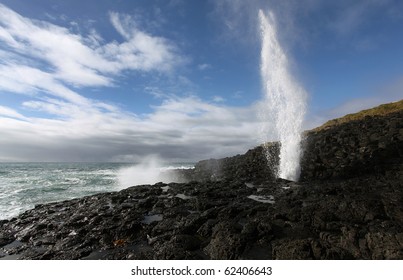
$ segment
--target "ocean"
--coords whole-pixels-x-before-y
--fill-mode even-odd
[[[147,184],[153,184],[159,182],[171,182],[172,180],[160,172],[168,169],[179,168],[192,168],[194,164],[188,163],[175,163],[162,166],[154,159],[140,164],[120,163],[0,163],[0,220],[13,218],[25,211],[33,208],[38,204],[60,201],[106,192],[117,191],[134,185]]]

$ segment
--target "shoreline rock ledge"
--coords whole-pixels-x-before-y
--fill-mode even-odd
[[[274,162],[278,161],[278,144],[274,143],[254,148],[243,155],[217,160],[200,161],[193,170],[175,172],[177,177],[186,183],[163,183],[131,187],[118,192],[105,193],[72,200],[40,205],[10,220],[0,221],[0,259],[352,259],[403,259],[403,101],[393,103],[393,110],[384,110],[382,106],[359,113],[305,133],[304,150],[300,182],[292,182],[275,178],[266,160],[265,151],[271,154]]]

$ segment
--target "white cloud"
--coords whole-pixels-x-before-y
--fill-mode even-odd
[[[139,29],[136,22],[131,16],[114,12],[110,12],[110,21],[117,31],[120,34],[127,40],[120,44],[115,42],[105,45],[101,52],[108,56],[118,58],[120,68],[124,69],[150,71],[150,70],[167,71],[171,71],[175,65],[176,66],[185,62],[187,58],[177,55],[177,47],[170,41],[165,38],[151,35]]]
[[[198,67],[199,70],[203,71],[212,67],[210,64],[205,63],[203,64],[199,64]]]
[[[110,20],[115,29],[117,30],[119,34],[123,36],[126,40],[130,40],[137,29],[131,16],[129,15],[120,15],[119,13],[115,12],[110,12],[109,17],[110,15]]]
[[[89,100],[73,91],[55,79],[51,74],[32,67],[21,65],[0,65],[0,89],[2,89],[11,92],[25,94],[39,93],[51,95],[65,99],[73,103],[84,104],[89,104]]]
[[[0,106],[0,116],[10,117],[13,118],[25,120],[27,120],[29,119],[25,117],[21,114],[14,110],[14,109],[3,106]]]
[[[35,21],[25,18],[4,6],[0,4],[0,18],[1,26],[7,35],[13,39],[14,43],[10,45],[15,53],[32,58],[34,60],[38,59],[48,64],[54,71],[52,74],[59,79],[73,84],[82,86],[95,85],[106,85],[110,83],[109,79],[96,71],[107,71],[110,67],[110,62],[101,57],[93,50],[83,43],[83,39],[79,35],[71,34],[68,29],[40,21]],[[11,43],[8,39],[5,43]]]
[[[197,97],[193,96],[185,98],[173,97],[164,101],[158,106],[154,106],[154,112],[140,118],[115,107],[105,108],[100,104],[88,107],[52,99],[48,99],[41,101],[28,101],[23,104],[25,108],[39,110],[57,116],[57,119],[31,118],[23,122],[19,120],[24,117],[18,112],[4,108],[0,109],[0,129],[2,133],[0,158],[6,158],[10,160],[28,161],[32,160],[47,161],[73,160],[78,161],[117,161],[130,158],[135,159],[140,159],[148,154],[157,154],[163,158],[170,160],[197,160],[212,157],[226,156],[239,153],[260,143],[256,133],[260,125],[255,114],[256,108],[252,106],[248,108],[234,108],[205,102]],[[1,117],[7,115],[18,119],[13,119]]]
[[[124,35],[125,39],[122,43],[114,42],[104,43],[100,35],[93,29],[87,37],[71,33],[69,29],[51,24],[43,21],[37,21],[21,16],[5,6],[0,4],[0,39],[10,50],[22,60],[28,57],[33,61],[40,61],[46,64],[47,71],[57,80],[76,86],[109,86],[113,84],[113,79],[110,75],[116,75],[126,70],[147,71],[170,71],[183,61],[174,44],[164,38],[151,35],[138,29],[135,22],[129,16],[111,12],[111,22],[120,34]]]
[[[214,96],[213,99],[213,101],[219,103],[220,102],[224,102],[225,100],[223,97],[219,96]]]

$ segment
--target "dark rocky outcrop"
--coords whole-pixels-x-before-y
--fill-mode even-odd
[[[402,163],[403,153],[403,110],[397,112],[391,113],[386,116],[367,116],[362,119],[343,123],[339,125],[327,127],[319,131],[315,130],[306,133],[306,139],[304,145],[304,155],[301,164],[302,171],[301,180],[341,178],[350,178],[365,174],[369,174],[374,173],[386,175],[402,175],[403,167]]]
[[[248,151],[242,155],[238,155],[221,159],[212,159],[199,161],[195,166],[194,169],[188,170],[176,170],[176,177],[183,180],[204,182],[209,181],[232,180],[243,182],[255,182],[267,180],[273,180],[276,178],[274,168],[278,165],[279,143],[267,143],[266,145],[262,145]],[[267,158],[273,159],[269,165]]]
[[[402,111],[395,111],[388,114],[369,116],[306,133],[302,163],[302,180],[297,183],[275,178],[262,146],[252,149],[245,154],[219,160],[210,160],[199,162],[192,171],[177,171],[177,176],[191,181],[184,183],[159,184],[133,187],[118,192],[101,194],[68,201],[40,205],[8,221],[0,221],[0,259],[18,258],[23,259],[403,259],[403,215],[402,156],[403,116]],[[268,150],[274,163],[278,162],[278,144],[270,144]]]

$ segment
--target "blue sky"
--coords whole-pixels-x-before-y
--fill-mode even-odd
[[[403,2],[390,0],[342,1],[309,0],[305,1],[250,1],[226,0],[208,1],[156,0],[116,1],[0,0],[0,161],[139,161],[147,155],[154,154],[170,161],[190,161],[241,153],[271,137],[258,135],[262,122],[257,113],[262,105],[262,87],[260,72],[260,56],[261,46],[257,13],[259,9],[272,12],[275,16],[278,39],[288,58],[290,72],[308,94],[305,128],[311,128],[335,117],[380,104],[403,99]]]

